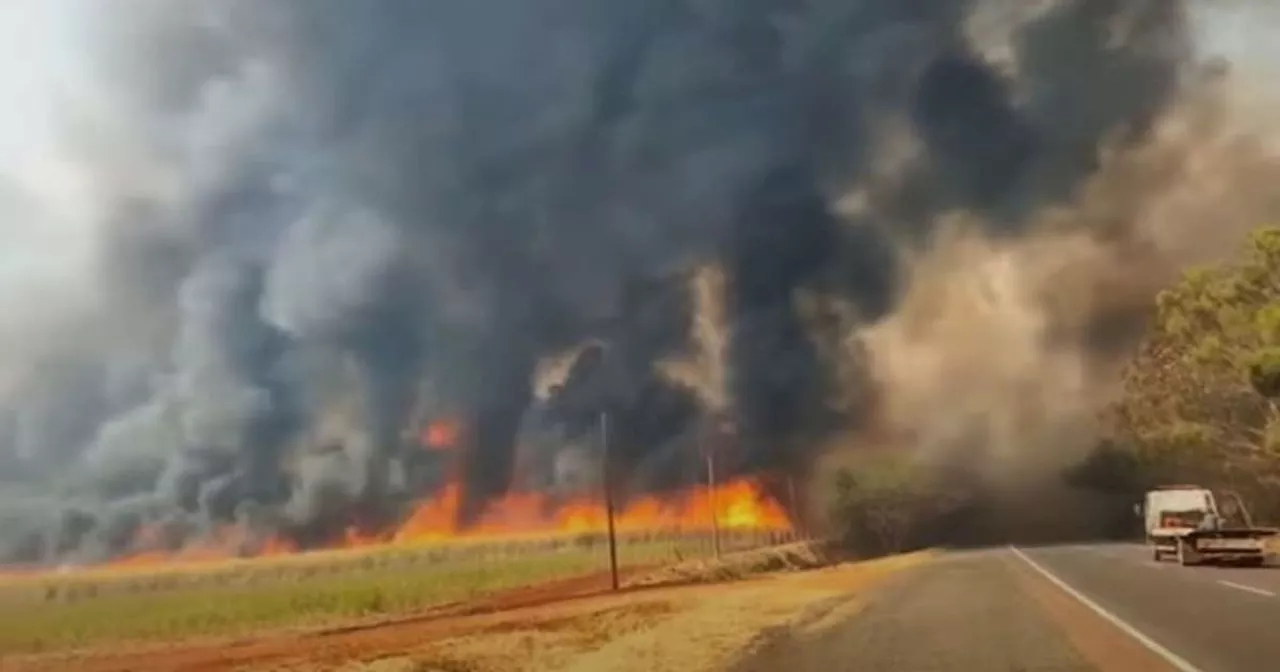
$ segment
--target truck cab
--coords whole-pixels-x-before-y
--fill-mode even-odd
[[[1136,508],[1143,519],[1146,539],[1154,560],[1158,562],[1169,556],[1176,557],[1183,566],[1215,561],[1261,564],[1265,561],[1270,541],[1277,533],[1276,529],[1254,527],[1242,500],[1233,493],[1226,493],[1220,498],[1210,489],[1194,485],[1169,485],[1158,487],[1146,493],[1143,503]]]

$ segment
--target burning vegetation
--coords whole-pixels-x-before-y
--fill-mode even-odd
[[[583,497],[557,503],[540,492],[510,493],[489,505],[480,519],[466,526],[459,525],[460,485],[451,482],[433,496],[414,505],[406,518],[393,529],[368,531],[353,526],[346,528],[341,538],[324,548],[345,550],[377,546],[411,546],[462,541],[506,541],[553,536],[600,534],[606,532],[607,514],[603,497]],[[792,529],[790,517],[781,505],[750,480],[741,479],[713,487],[697,486],[666,496],[647,495],[636,499],[615,510],[615,526],[620,535],[661,531],[679,534],[706,532],[715,529],[786,532]],[[176,564],[189,565],[217,562],[243,556],[264,557],[295,553],[302,550],[296,543],[278,535],[254,540],[229,524],[175,549],[166,548],[162,531],[152,526],[140,527],[130,547],[142,549],[104,563],[107,568],[142,568]]]
[[[609,523],[604,491],[598,487],[557,494],[532,490],[513,490],[487,502],[482,512],[469,520],[462,516],[465,483],[455,478],[446,481],[431,494],[408,505],[400,518],[387,525],[352,524],[303,546],[286,528],[273,528],[257,533],[242,523],[227,523],[193,536],[164,523],[141,523],[125,547],[133,550],[100,564],[106,569],[141,569],[209,564],[242,557],[268,557],[297,553],[309,549],[348,550],[372,547],[404,547],[478,541],[497,542],[604,534]],[[740,476],[723,483],[690,485],[662,493],[639,493],[622,502],[615,502],[614,527],[622,535],[650,533],[697,534],[715,530],[773,532],[792,531],[791,514],[762,486],[760,478]],[[456,418],[441,418],[427,424],[417,435],[423,449],[445,454],[455,474],[465,447],[464,424]]]

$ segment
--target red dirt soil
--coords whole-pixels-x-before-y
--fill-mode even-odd
[[[290,665],[340,663],[364,657],[392,655],[418,648],[432,641],[501,627],[508,621],[531,623],[563,617],[581,603],[582,609],[600,608],[598,597],[613,597],[609,572],[604,572],[503,591],[473,601],[440,605],[411,615],[304,632],[276,632],[232,640],[186,642],[118,652],[102,650],[64,656],[41,656],[0,662],[1,670],[81,670],[87,672],[161,672],[170,671],[195,672],[264,667],[287,669]],[[625,588],[619,594],[629,595],[672,585]],[[654,568],[634,568],[623,572],[623,580],[644,573]],[[556,604],[552,612],[539,609]]]

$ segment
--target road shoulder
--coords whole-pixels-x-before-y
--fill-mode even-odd
[[[835,669],[966,671],[973,670],[1043,670],[1082,671],[1096,669],[1093,663],[1082,655],[1019,581],[1006,551],[1002,549],[949,553],[886,584],[869,596],[865,607],[818,630],[796,632],[788,640],[732,668],[733,672],[761,672],[784,669],[794,672],[828,672]]]
[[[964,671],[977,669],[1096,670],[1103,672],[1167,672],[1177,668],[1036,570],[1009,549],[953,552],[888,582],[865,598],[863,608],[776,639],[775,645],[734,667],[732,672],[761,672],[784,669],[794,672],[826,672],[856,663],[857,669]]]

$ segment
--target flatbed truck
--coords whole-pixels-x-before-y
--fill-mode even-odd
[[[1210,489],[1194,485],[1169,485],[1159,487],[1147,492],[1143,503],[1135,506],[1135,511],[1144,520],[1147,544],[1151,549],[1153,561],[1159,562],[1174,557],[1181,565],[1188,566],[1210,563],[1237,564],[1259,566],[1265,564],[1279,538],[1280,529],[1255,526],[1242,500],[1233,492],[1223,493],[1223,500],[1234,515],[1224,517],[1218,496]]]

